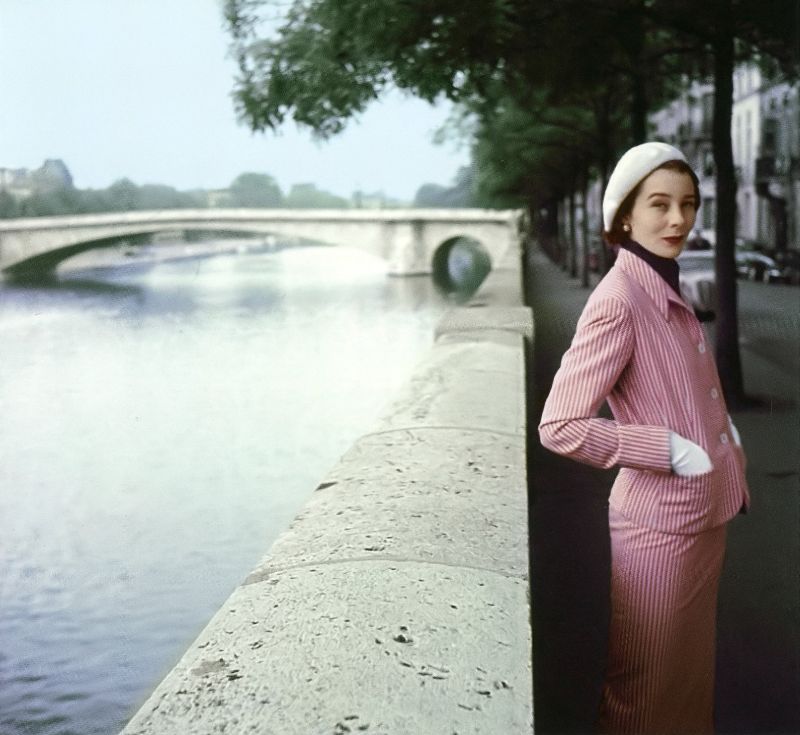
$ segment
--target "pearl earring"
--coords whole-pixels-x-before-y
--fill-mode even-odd
[[[625,232],[629,232],[631,231],[631,227],[630,224],[626,223],[623,225],[623,229]]]

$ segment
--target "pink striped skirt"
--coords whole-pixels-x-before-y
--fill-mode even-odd
[[[726,528],[725,524],[694,535],[669,534],[636,525],[611,508],[609,519],[611,543],[611,611],[608,664],[599,717],[599,730],[604,733],[629,733],[639,735],[692,735],[696,733],[713,733],[713,707],[717,595],[725,548]]]

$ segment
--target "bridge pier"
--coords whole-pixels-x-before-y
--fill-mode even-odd
[[[426,259],[423,228],[419,220],[406,222],[386,223],[384,227],[384,235],[388,254],[387,263],[387,275],[419,275],[432,273],[432,264]]]

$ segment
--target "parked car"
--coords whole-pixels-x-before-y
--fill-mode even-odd
[[[700,231],[695,229],[690,232],[687,238],[686,247],[687,250],[712,250],[712,243],[705,237],[701,233]]]
[[[774,250],[770,254],[777,264],[781,272],[784,282],[795,285],[800,285],[800,250]]]
[[[709,321],[715,318],[717,296],[714,263],[714,252],[709,250],[685,250],[676,258],[680,268],[680,286],[685,298],[692,307],[698,318],[702,321]]]
[[[776,261],[764,253],[754,250],[736,251],[736,262],[737,276],[756,281],[767,283],[785,282],[784,274]]]

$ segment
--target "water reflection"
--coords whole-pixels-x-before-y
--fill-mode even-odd
[[[0,733],[108,735],[118,729],[296,513],[324,473],[379,413],[431,343],[434,323],[453,302],[438,292],[429,278],[387,278],[381,262],[347,248],[303,248],[272,253],[233,255],[59,275],[59,282],[34,285],[0,284],[0,407],[0,711]]]
[[[76,277],[64,279],[54,275],[25,281],[10,281],[2,284],[5,299],[15,299],[14,294],[27,293],[34,289],[56,291],[73,291],[77,292],[84,291],[95,294],[114,293],[141,293],[141,287],[131,284],[118,284],[97,278],[85,277]]]

